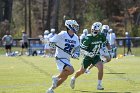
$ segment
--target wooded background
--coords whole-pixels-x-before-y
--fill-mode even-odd
[[[34,38],[41,34],[43,34],[44,30],[50,30],[51,28],[55,28],[58,34],[61,30],[65,30],[64,21],[66,19],[76,19],[80,26],[80,31],[78,32],[79,36],[81,34],[83,29],[86,28],[90,30],[92,23],[96,21],[99,21],[110,26],[110,28],[114,29],[114,31],[117,35],[117,37],[121,37],[125,35],[125,32],[129,32],[131,35],[135,37],[140,36],[140,0],[0,0],[0,39],[4,35],[7,30],[11,31],[12,36],[15,38],[21,38],[21,31],[26,31],[30,37]]]

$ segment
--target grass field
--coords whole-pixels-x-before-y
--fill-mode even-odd
[[[34,57],[30,56],[10,57],[0,56],[0,93],[45,93],[45,92],[51,85],[51,76],[56,74],[59,73],[56,67],[54,58],[43,58],[39,56]],[[128,56],[118,59],[114,59],[109,63],[105,64],[104,76],[103,83],[105,90],[100,91],[96,90],[97,80],[97,69],[95,68],[92,69],[90,74],[85,74],[78,78],[76,82],[76,86],[74,90],[72,90],[69,86],[70,80],[70,76],[64,83],[64,84],[55,90],[55,93],[98,93],[102,92],[105,93],[118,92],[125,93],[123,92],[132,93],[140,93],[140,57],[134,56]],[[80,60],[71,60],[75,70],[78,70],[81,65],[80,66],[82,59],[81,57]]]

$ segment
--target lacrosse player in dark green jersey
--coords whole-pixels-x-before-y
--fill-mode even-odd
[[[83,74],[84,74],[84,73],[88,67],[92,64],[92,65],[97,67],[98,71],[98,82],[97,89],[100,90],[104,90],[104,88],[102,86],[103,70],[103,63],[101,62],[100,55],[100,50],[102,46],[102,44],[106,44],[106,45],[109,49],[110,47],[106,39],[105,35],[100,33],[101,27],[102,27],[102,23],[98,22],[95,22],[91,27],[91,34],[88,34],[86,38],[84,38],[84,41],[83,39],[81,46],[80,44],[81,50],[82,48],[85,52],[84,53],[85,56],[82,62],[82,66],[81,67],[71,79],[70,85],[73,90],[75,86],[75,82],[76,78]]]

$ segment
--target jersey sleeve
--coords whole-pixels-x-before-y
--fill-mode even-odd
[[[52,42],[56,42],[56,43],[60,41],[61,41],[61,40],[63,37],[63,33],[61,31],[59,34],[55,34],[52,38],[49,38],[49,41]]]
[[[80,39],[81,41],[84,37],[83,33],[80,37]]]
[[[55,42],[55,43],[59,42],[59,35],[55,35],[55,36],[49,39],[49,42]]]
[[[90,43],[90,38],[88,36],[86,37],[82,40],[82,42],[80,46],[83,50],[87,50]]]
[[[6,35],[4,35],[2,39],[2,41],[6,41],[5,40]]]

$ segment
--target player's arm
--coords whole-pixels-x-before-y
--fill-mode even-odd
[[[5,37],[7,36],[3,36],[2,41],[3,44],[5,41]]]
[[[77,42],[76,40],[77,44],[76,42],[76,47],[74,47],[71,51],[71,57],[74,58],[78,59],[78,58],[80,55],[80,43],[78,37],[77,38]]]
[[[83,39],[82,43],[80,45],[81,50],[85,53],[83,54],[92,58],[95,54],[92,52],[88,51],[88,48],[91,42],[90,41],[89,37],[87,35],[87,37]]]
[[[12,46],[13,42],[13,38],[10,34],[11,40],[10,42]]]
[[[59,40],[59,35],[55,35],[54,37],[50,38],[49,39],[49,46],[52,47],[56,47],[56,45]]]

